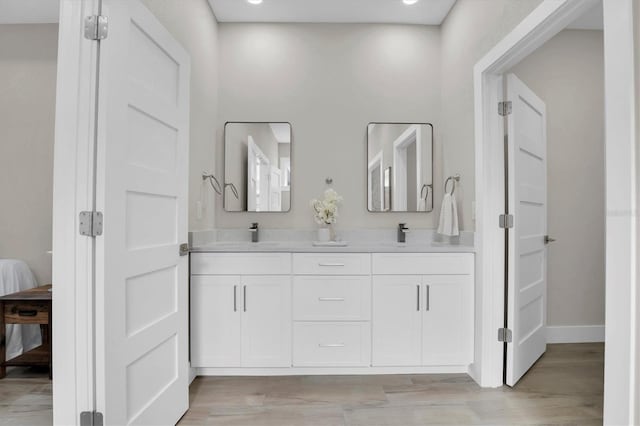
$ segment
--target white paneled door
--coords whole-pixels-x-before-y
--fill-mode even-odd
[[[544,102],[512,73],[507,78],[507,99],[512,102],[512,112],[508,117],[508,185],[509,209],[514,215],[514,227],[509,234],[509,268],[507,288],[508,328],[512,330],[512,342],[507,344],[506,373],[506,383],[513,387],[546,350],[546,314],[547,276],[545,238],[547,231],[546,126],[546,111]]]
[[[109,35],[101,44],[98,87],[97,209],[104,213],[104,235],[96,240],[96,366],[97,410],[103,413],[106,425],[145,424],[176,424],[188,407],[188,257],[179,255],[179,245],[187,241],[187,186],[190,64],[188,54],[139,0],[102,0],[102,13],[109,21]]]

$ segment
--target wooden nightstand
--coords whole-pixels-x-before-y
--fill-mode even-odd
[[[51,285],[47,285],[7,295],[0,297],[0,379],[6,377],[6,366],[47,366],[49,370],[49,377],[51,380],[52,374],[51,341],[52,311],[52,295],[50,291]],[[6,361],[6,329],[5,324],[40,324],[42,332],[42,345],[31,350],[10,360]]]

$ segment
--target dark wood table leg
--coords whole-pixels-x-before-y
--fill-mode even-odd
[[[6,356],[6,328],[4,316],[4,302],[0,301],[0,380],[6,376],[6,368],[4,364]]]
[[[52,304],[53,303],[49,302],[48,311],[49,309],[48,315],[47,334],[46,338],[46,342],[48,350],[49,362],[49,379],[52,380]]]

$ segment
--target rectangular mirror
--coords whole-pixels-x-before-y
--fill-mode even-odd
[[[291,124],[282,122],[265,123],[229,122],[225,126],[224,134],[225,144],[224,209],[229,212],[286,212],[290,210],[291,200]]]
[[[368,190],[367,204],[369,212],[429,212],[433,210],[433,126],[427,123],[421,124],[391,123],[370,123],[367,130],[368,172],[367,182]]]

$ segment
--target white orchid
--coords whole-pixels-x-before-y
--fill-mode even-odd
[[[324,193],[324,199],[320,200],[316,199],[311,200],[311,206],[313,210],[315,222],[320,225],[330,225],[336,223],[338,215],[338,205],[344,200],[334,189],[327,189]]]

